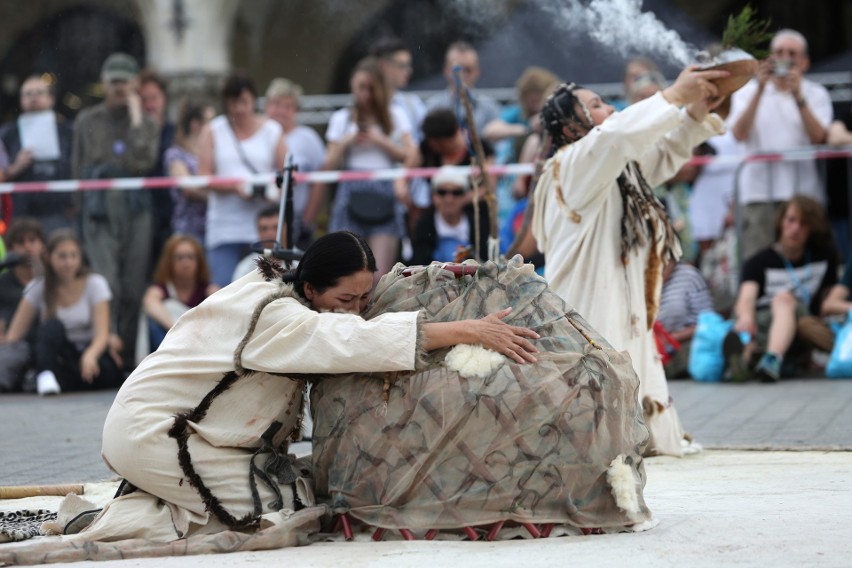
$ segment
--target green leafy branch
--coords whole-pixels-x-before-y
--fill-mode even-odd
[[[774,36],[768,31],[772,19],[758,20],[756,11],[748,4],[737,16],[729,15],[726,27],[722,36],[722,42],[723,49],[738,48],[752,55],[757,59],[763,59],[769,55],[769,51],[764,47]]]

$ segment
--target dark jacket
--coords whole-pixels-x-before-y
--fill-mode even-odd
[[[435,222],[435,207],[431,206],[426,213],[421,216],[412,236],[412,243],[413,253],[410,265],[426,265],[433,261],[433,254],[438,242],[438,237]],[[487,205],[482,201],[479,207],[480,231],[480,260],[487,260],[487,247],[490,225]],[[468,204],[463,211],[467,217],[470,227],[470,244],[475,245],[474,231],[475,233],[474,212],[473,204]]]
[[[61,117],[57,115],[57,132],[61,156],[56,160],[36,161],[11,182],[29,182],[63,180],[71,179],[71,159],[73,131],[70,125]],[[48,215],[64,213],[73,206],[73,195],[68,192],[52,192],[48,194],[38,192],[36,193],[15,193],[12,198],[15,217],[28,216],[39,218]],[[7,153],[10,164],[14,161],[21,149],[20,132],[16,121],[6,125],[0,133],[0,138]]]

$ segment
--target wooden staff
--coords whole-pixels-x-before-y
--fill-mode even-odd
[[[471,175],[474,186],[475,258],[479,259],[480,239],[478,206],[479,190],[480,184],[485,188],[484,194],[489,213],[490,231],[489,245],[494,244],[496,251],[492,251],[492,246],[488,247],[489,260],[496,260],[499,255],[499,235],[497,201],[497,197],[486,169],[485,153],[479,136],[474,118],[474,112],[468,91],[460,79],[460,67],[456,66],[453,71],[457,93],[464,108],[471,145],[474,151],[471,164],[479,168],[479,180],[477,176]]]
[[[543,171],[544,165],[548,158],[552,145],[552,140],[550,136],[547,132],[542,132],[536,155],[534,172],[529,184],[528,199],[523,221],[522,225],[507,252],[507,257],[511,257],[523,250],[524,241],[528,236],[534,210],[534,190]]]
[[[78,495],[84,494],[84,486],[81,484],[66,484],[62,485],[48,485],[26,486],[0,486],[0,499],[18,499],[39,496],[65,496],[69,493],[74,493]]]

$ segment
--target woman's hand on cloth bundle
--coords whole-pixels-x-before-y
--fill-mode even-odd
[[[540,339],[539,334],[527,328],[510,325],[501,320],[511,314],[512,308],[510,307],[478,319],[453,322],[427,323],[423,325],[424,347],[427,351],[459,344],[479,344],[512,359],[518,363],[537,362],[534,354],[539,352],[529,339]]]
[[[477,320],[471,320],[470,323],[478,337],[478,343],[489,349],[496,351],[520,363],[537,361],[533,354],[539,352],[527,338],[536,339],[540,338],[539,334],[527,328],[509,325],[501,320],[512,312],[512,308],[510,307]]]

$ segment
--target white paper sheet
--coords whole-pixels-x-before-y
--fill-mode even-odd
[[[18,124],[22,148],[31,150],[34,160],[40,161],[49,160],[57,160],[60,156],[60,150],[56,122],[56,117],[54,111],[43,111],[22,114],[18,119]]]

